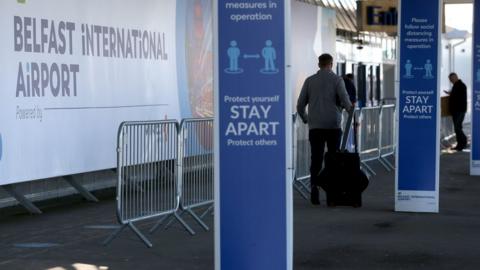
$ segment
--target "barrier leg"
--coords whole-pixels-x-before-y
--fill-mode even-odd
[[[309,181],[305,181],[308,183],[306,183],[302,180],[297,181],[300,183],[300,184],[306,191],[307,192],[309,193],[310,191],[310,183]],[[309,180],[309,178],[308,178],[304,180]]]
[[[151,248],[153,246],[151,242],[142,234],[134,224],[130,222],[128,225],[134,232],[144,243],[148,248]]]
[[[169,218],[169,219],[164,228],[166,230],[170,227],[175,220],[175,216],[172,214]],[[184,213],[185,212],[181,210],[180,212],[180,216],[182,216]]]
[[[166,215],[164,216],[151,228],[149,232],[152,234],[157,230],[168,217],[171,217],[171,215]]]
[[[196,234],[195,233],[193,229],[185,222],[181,216],[187,211],[181,211],[179,215],[177,211],[173,214],[169,216],[169,220],[165,226],[164,229],[167,230],[173,223],[176,219],[192,236]]]
[[[300,194],[304,199],[309,200],[309,196],[310,190],[309,183],[305,180],[309,180],[309,176],[303,176],[305,177],[301,177],[293,181],[293,186]]]
[[[391,172],[391,169],[390,168],[380,156],[378,160],[380,164],[384,167],[387,172]]]
[[[195,235],[195,233],[191,228],[181,217],[181,216],[176,213],[174,213],[174,216],[176,220],[182,224],[182,225],[186,230],[187,231],[193,236]]]
[[[127,224],[123,224],[123,225],[114,231],[102,244],[105,246],[106,246],[123,231],[123,229],[127,227]]]
[[[105,246],[109,245],[125,228],[129,227],[142,241],[148,248],[151,248],[153,246],[151,242],[145,237],[133,223],[129,222],[130,223],[124,224],[113,232],[102,244]]]
[[[298,191],[299,193],[305,200],[309,200],[309,198],[307,194],[305,194],[305,191],[300,187],[304,187],[302,185],[297,182],[299,181],[294,181],[293,187],[294,187],[296,191],[297,189],[297,193]]]
[[[214,209],[214,205],[212,204],[208,209],[204,211],[205,212],[201,214],[200,217],[202,219],[211,211]],[[213,211],[212,214],[213,216]]]
[[[363,167],[363,165],[361,165],[360,170],[365,173],[368,179],[371,179],[374,175],[371,174],[368,170]]]
[[[370,175],[375,176],[376,176],[376,174],[374,170],[368,165],[367,166],[366,162],[361,162],[361,166],[365,168],[369,173]]]
[[[202,221],[200,217],[195,214],[191,209],[188,209],[186,210],[195,220],[205,231],[209,231],[209,227]]]
[[[382,159],[383,161],[391,170],[395,170],[395,168],[390,161],[389,161],[384,157],[380,157],[381,161]]]

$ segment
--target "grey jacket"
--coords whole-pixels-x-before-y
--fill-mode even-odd
[[[324,69],[320,69],[317,73],[311,76],[306,79],[303,86],[297,102],[297,111],[304,123],[308,123],[310,129],[336,129],[341,128],[342,108],[351,111],[352,107],[343,79],[335,74],[330,70]],[[304,111],[308,103],[308,114]]]

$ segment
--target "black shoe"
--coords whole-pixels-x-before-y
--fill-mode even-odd
[[[311,189],[310,200],[313,205],[320,205],[319,194],[319,192],[318,187],[314,186],[312,186]]]

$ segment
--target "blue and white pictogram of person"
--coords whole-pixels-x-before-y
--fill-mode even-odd
[[[238,60],[240,56],[240,50],[235,40],[231,40],[233,41],[230,41],[230,46],[227,51],[227,53],[229,60],[229,67],[224,70],[226,73],[233,74],[238,74],[243,73],[243,69],[239,67],[239,63]]]
[[[405,69],[405,73],[404,77],[407,78],[414,78],[414,77],[412,74],[413,63],[412,65],[411,60],[407,59],[405,66],[404,64]]]
[[[273,44],[271,40],[267,40],[265,43],[266,46],[262,49],[262,56],[264,59],[265,64],[263,69],[260,70],[261,73],[266,74],[275,74],[279,72],[275,65],[276,55],[276,51],[274,47],[271,45]]]
[[[435,78],[434,77],[432,73],[433,67],[433,66],[430,59],[427,59],[425,64],[424,67],[425,71],[425,75],[424,78],[429,79]]]

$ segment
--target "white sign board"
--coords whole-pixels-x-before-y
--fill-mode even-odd
[[[154,120],[180,117],[176,68],[176,0],[113,1],[73,0],[66,1],[54,0],[17,2],[12,0],[0,2],[0,96],[0,185],[43,178],[98,170],[115,167],[116,161],[115,146],[118,126],[123,120]]]

